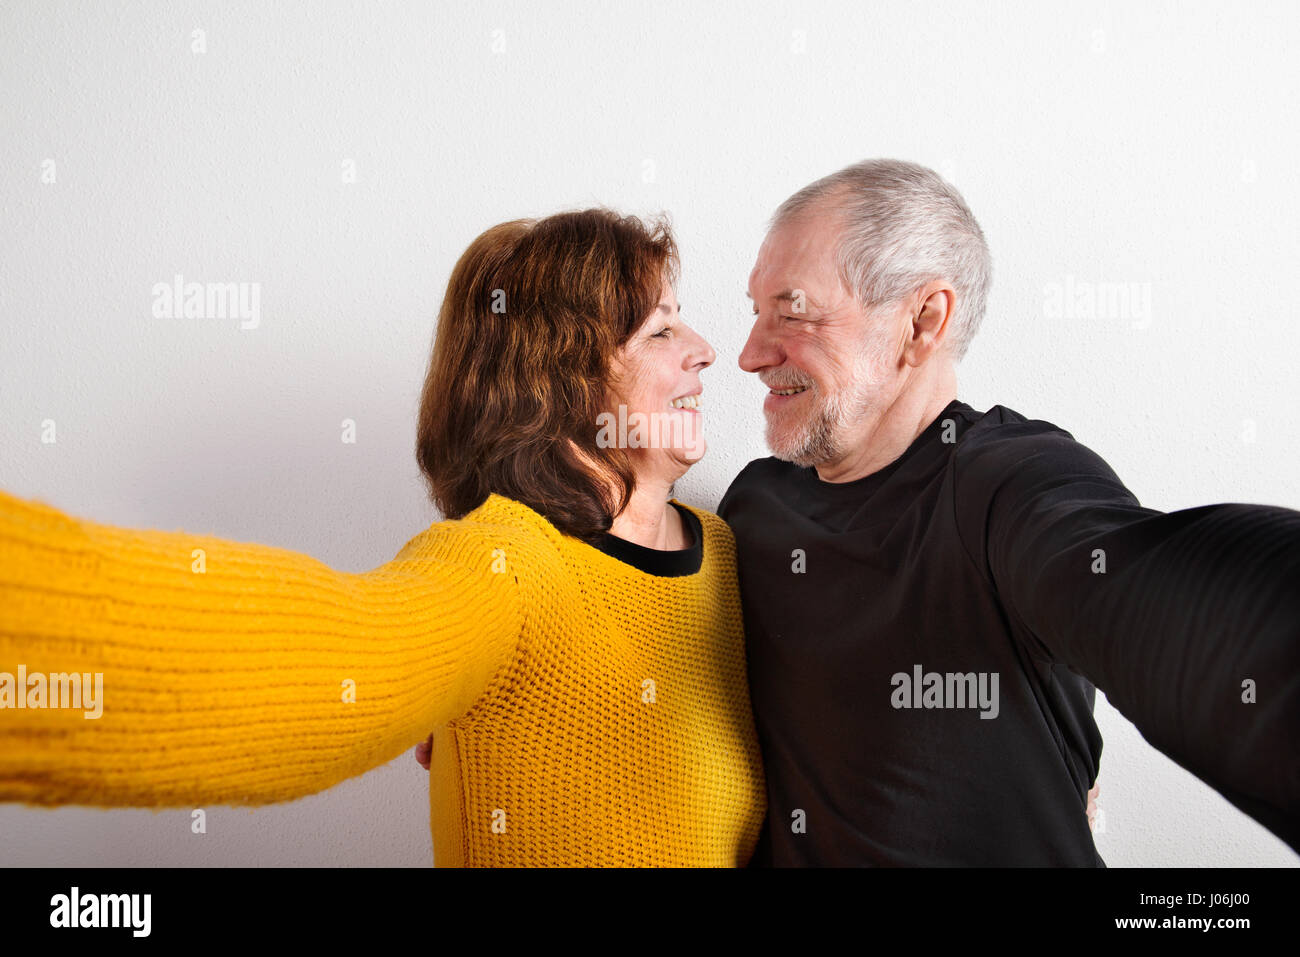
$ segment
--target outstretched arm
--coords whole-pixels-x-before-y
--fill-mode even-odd
[[[177,532],[129,530],[77,519],[46,505],[0,493],[0,801],[151,807],[271,803],[314,793],[387,762],[434,729],[466,711],[513,652],[520,628],[520,604],[513,575],[493,574],[491,547],[461,541],[453,554],[436,526],[412,539],[392,561],[363,574],[340,573],[307,556],[278,548]],[[74,674],[82,700],[71,705]]]
[[[1062,432],[1032,435],[1028,422],[958,451],[957,506],[966,548],[988,577],[1010,617],[1036,654],[1071,667],[1098,686],[1151,743],[1300,851],[1300,536],[1300,512],[1268,506],[1221,504],[1164,513],[1142,507],[1101,458]]]

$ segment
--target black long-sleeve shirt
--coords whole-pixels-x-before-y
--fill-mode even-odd
[[[997,405],[983,414],[954,399],[892,464],[860,480],[836,484],[775,458],[752,461],[734,481],[718,509],[736,533],[752,699],[768,783],[770,820],[756,863],[790,865],[1102,865],[1085,818],[1086,794],[1098,772],[1103,741],[1092,717],[1093,684],[1159,749],[1300,851],[1300,512],[1267,506],[1220,504],[1165,513],[1142,507],[1103,460],[1063,430]]]

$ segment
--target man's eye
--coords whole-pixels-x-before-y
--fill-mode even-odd
[[[660,338],[669,338],[670,327],[666,327],[659,332],[654,334],[653,337]]]

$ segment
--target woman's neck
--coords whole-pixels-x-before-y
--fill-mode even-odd
[[[624,510],[613,520],[610,533],[619,538],[648,548],[666,551],[680,550],[690,547],[690,536],[679,512],[669,502],[672,484],[650,482],[644,483],[639,480]]]

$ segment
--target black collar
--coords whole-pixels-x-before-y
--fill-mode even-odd
[[[693,540],[691,545],[686,549],[667,551],[649,548],[617,537],[607,532],[591,544],[601,551],[648,574],[664,577],[676,577],[696,574],[702,566],[703,550],[703,531],[699,518],[691,511],[673,501],[674,506],[679,511]]]

